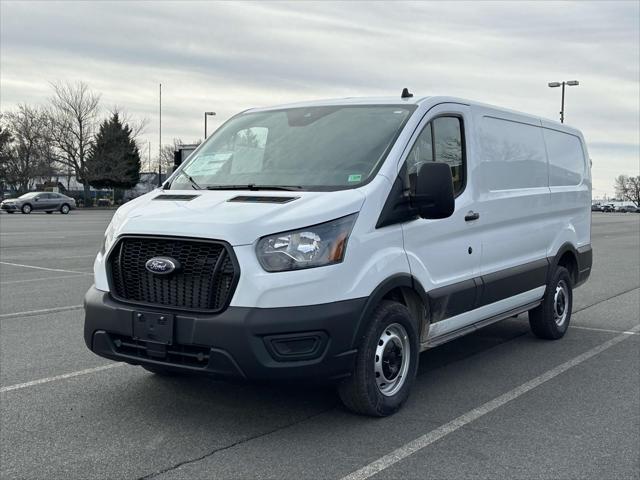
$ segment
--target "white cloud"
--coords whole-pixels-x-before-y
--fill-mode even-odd
[[[293,2],[262,3],[186,2],[4,2],[0,3],[0,65],[1,109],[11,108],[18,102],[44,102],[50,93],[49,80],[83,80],[102,93],[105,108],[117,104],[136,116],[144,116],[152,120],[145,135],[157,149],[157,83],[163,82],[163,137],[167,143],[175,136],[190,140],[202,136],[204,110],[215,110],[219,115],[210,121],[213,127],[238,111],[250,107],[327,97],[398,94],[405,85],[418,95],[447,94],[461,96],[557,119],[560,91],[547,88],[547,81],[577,79],[582,83],[567,90],[566,121],[584,131],[594,162],[594,182],[597,194],[611,191],[616,173],[638,173],[640,80],[638,2],[443,2],[387,3]]]

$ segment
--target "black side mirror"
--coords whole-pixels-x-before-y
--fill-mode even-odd
[[[453,214],[455,206],[455,202],[453,190],[453,180],[450,166],[448,164],[439,162],[429,162],[423,164],[420,168],[417,176],[416,187],[416,192],[412,199],[412,206],[416,208],[420,217],[427,219],[436,219],[447,218]]]

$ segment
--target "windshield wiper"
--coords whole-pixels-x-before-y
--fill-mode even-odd
[[[202,188],[192,177],[187,174],[181,171],[177,178],[181,176],[186,178],[190,183],[193,189],[197,190],[201,190]],[[173,182],[168,182],[163,185],[163,189],[170,189],[171,186]]]
[[[286,186],[266,185],[247,184],[243,185],[213,185],[205,187],[208,190],[248,190],[252,191],[263,190],[271,190],[292,191],[301,190],[304,188],[300,186]]]

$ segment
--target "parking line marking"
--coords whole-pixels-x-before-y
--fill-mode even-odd
[[[10,281],[0,282],[0,285],[4,285],[33,282],[48,280],[66,279],[71,278],[80,278],[84,276],[80,274],[75,274],[73,275],[57,276],[47,277],[43,277],[28,279]]]
[[[48,313],[52,313],[82,309],[84,305],[75,305],[71,306],[56,307],[45,309],[34,310],[19,312],[0,314],[0,319],[5,319],[18,317],[29,316],[33,316]]]
[[[86,258],[95,258],[97,254],[93,253],[94,254],[80,255],[65,256],[63,257],[59,256],[55,256],[56,261],[57,260],[71,259]],[[22,259],[19,258],[15,258],[13,259],[9,258],[8,260],[18,261]],[[51,258],[49,257],[48,257],[44,259]],[[4,258],[7,260],[7,257]]]
[[[57,269],[42,267],[35,266],[8,262],[0,261],[0,264],[2,264],[19,267],[50,271],[79,274],[86,275],[93,275],[93,273],[76,271],[61,269]]]
[[[598,354],[629,338],[629,333],[625,332],[591,349],[521,385],[460,416],[436,429],[429,432],[409,442],[388,454],[345,476],[340,480],[365,480],[397,463],[459,429],[491,412],[572,368],[588,360]],[[634,333],[640,332],[640,324],[628,331]]]
[[[0,236],[23,235],[31,235],[40,232],[34,231],[20,231],[16,232],[6,232],[0,233]],[[82,235],[99,234],[103,234],[105,230],[95,230],[93,231],[74,231],[73,234],[76,235],[80,234]],[[53,231],[52,234],[56,234],[67,233],[65,232],[57,231]]]
[[[598,328],[594,327],[576,326],[571,326],[570,328],[580,329],[585,330],[612,333],[620,334],[633,335],[640,333],[629,330],[625,331],[609,329]]]
[[[0,388],[0,393],[8,392],[34,386],[61,380],[98,372],[126,365],[123,363],[113,363],[105,365],[73,372],[56,376],[44,378],[28,382],[8,386]]]

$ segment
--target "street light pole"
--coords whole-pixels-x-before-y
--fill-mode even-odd
[[[159,188],[162,184],[162,135],[162,87],[160,82],[159,87],[159,146],[158,169],[158,186]]]
[[[214,116],[217,114],[214,112],[210,111],[208,112],[204,112],[204,140],[206,140],[207,136],[207,117],[210,116]]]
[[[561,104],[560,119],[561,123],[565,122],[564,121],[564,112],[565,92],[565,86],[566,82],[563,81],[562,84]]]
[[[564,115],[565,93],[565,86],[575,86],[579,85],[579,82],[575,80],[571,80],[573,81],[553,82],[548,83],[548,86],[552,88],[558,87],[562,87],[561,103],[560,120],[561,123],[564,123]]]

